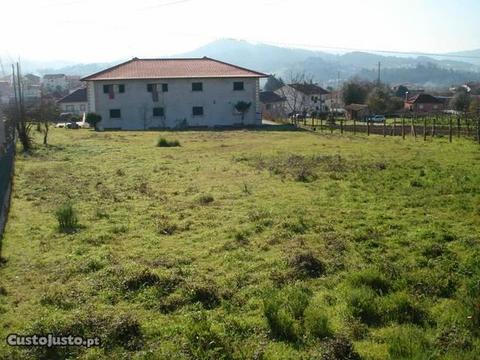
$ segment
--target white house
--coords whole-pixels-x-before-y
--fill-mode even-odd
[[[261,124],[261,112],[259,98],[259,79],[268,75],[209,58],[176,59],[141,59],[137,58],[83,78],[87,85],[88,112],[94,112],[102,116],[100,127],[104,129],[126,129],[133,130],[184,127],[205,127]],[[238,103],[250,104],[246,110],[240,113]]]
[[[88,107],[87,96],[87,88],[81,88],[75,90],[68,95],[62,98],[57,102],[62,113],[69,113],[77,115],[82,115],[86,112]]]
[[[309,112],[307,113],[316,112],[325,112],[328,110],[326,104],[327,96],[329,92],[316,84],[308,83],[296,83],[285,85],[275,92],[286,99],[286,111],[291,114],[296,113]]]
[[[68,88],[68,83],[67,78],[65,74],[46,74],[45,76],[44,74],[42,81],[42,85],[46,90],[51,91],[62,91]]]

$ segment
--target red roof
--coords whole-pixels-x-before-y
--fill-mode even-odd
[[[206,57],[201,58],[169,59],[142,59],[134,58],[126,62],[85,77],[80,80],[117,80],[140,79],[160,79],[183,78],[254,78],[267,77],[267,75],[259,72],[254,71]]]

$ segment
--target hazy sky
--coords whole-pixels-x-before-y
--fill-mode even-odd
[[[0,54],[40,60],[107,61],[134,57],[158,57],[187,51],[219,38],[232,38],[276,44],[321,49],[322,46],[371,50],[389,50],[427,52],[445,52],[480,48],[480,0],[271,0],[97,0],[1,0],[0,7],[2,14],[0,25]]]

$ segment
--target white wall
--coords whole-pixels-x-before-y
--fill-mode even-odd
[[[75,102],[69,103],[61,102],[63,103],[59,103],[59,105],[61,112],[66,113],[71,113],[79,115],[81,115],[85,112],[87,112],[88,104],[85,102]]]
[[[90,81],[87,88],[87,95],[89,103],[89,111],[99,113],[102,117],[101,128],[118,128],[132,130],[167,127],[172,128],[186,120],[188,126],[228,126],[242,123],[241,115],[234,110],[234,105],[239,101],[251,102],[251,107],[244,117],[243,124],[248,125],[261,125],[260,105],[258,100],[259,80],[255,78],[229,79],[214,78],[216,79],[186,79],[152,80],[98,81]],[[149,83],[168,83],[168,92],[162,92],[161,85],[158,85],[158,102],[154,102],[151,93],[146,90]],[[103,85],[114,85],[125,84],[125,93],[119,93],[116,86],[114,99],[109,99],[109,94],[103,93]],[[153,117],[153,107],[164,107],[165,118]],[[192,111],[193,106],[204,106],[204,116],[193,116]],[[121,109],[121,119],[110,119],[110,109]],[[244,81],[244,91],[233,91],[233,83],[237,81]],[[203,91],[199,92],[192,91],[192,82],[203,82]]]

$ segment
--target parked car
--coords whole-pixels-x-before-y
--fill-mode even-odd
[[[375,123],[383,123],[386,119],[387,118],[383,115],[374,115],[370,117],[369,116],[368,120]]]

